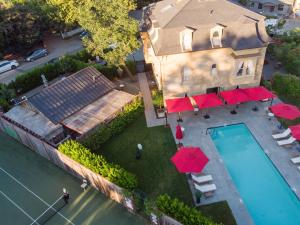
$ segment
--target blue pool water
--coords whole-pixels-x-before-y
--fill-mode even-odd
[[[300,202],[289,186],[264,152],[245,124],[238,124],[224,127],[213,128],[210,135],[230,174],[235,185],[253,220],[256,225],[300,225]]]

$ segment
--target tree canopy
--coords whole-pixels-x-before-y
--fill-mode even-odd
[[[139,47],[141,43],[137,40],[138,28],[138,22],[135,20],[129,17],[128,13],[136,8],[135,2],[131,0],[75,0],[47,0],[53,5],[57,6],[60,10],[60,16],[65,19],[65,23],[76,22],[84,29],[89,32],[89,35],[84,38],[83,42],[89,52],[95,56],[99,56],[105,59],[110,64],[121,66],[125,66],[126,57]]]

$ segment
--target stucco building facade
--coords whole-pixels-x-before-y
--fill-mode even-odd
[[[144,28],[142,34],[142,38],[144,45],[144,54],[146,62],[152,64],[153,72],[157,83],[160,89],[162,89],[165,98],[180,97],[231,89],[246,86],[258,86],[261,80],[263,66],[267,45],[269,40],[265,30],[264,21],[264,17],[244,8],[224,0],[165,0],[151,5],[144,10]]]
[[[281,16],[286,17],[292,15],[297,12],[300,8],[300,0],[249,0],[246,6],[250,9],[263,15],[270,16]]]

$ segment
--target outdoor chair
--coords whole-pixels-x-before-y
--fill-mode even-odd
[[[291,130],[289,128],[287,129],[283,132],[282,133],[274,134],[271,136],[275,139],[280,139],[285,138],[291,134]]]
[[[194,182],[195,189],[199,191],[205,195],[207,197],[211,196],[213,192],[217,189],[215,184],[211,184],[199,185],[195,183]]]
[[[279,146],[282,146],[289,145],[293,144],[296,140],[294,137],[290,137],[290,138],[278,141],[277,142]]]
[[[296,157],[295,157],[291,159],[292,163],[296,164],[300,163],[300,156]],[[299,168],[299,167],[298,166],[298,168]]]
[[[211,175],[198,176],[191,174],[192,180],[197,183],[199,184],[204,183],[205,183],[209,182],[213,180]]]
[[[85,191],[88,185],[88,183],[86,179],[83,179],[82,183],[80,187]]]

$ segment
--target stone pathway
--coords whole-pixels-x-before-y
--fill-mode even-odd
[[[147,125],[147,127],[153,127],[163,125],[165,124],[165,120],[163,119],[157,119],[153,104],[151,95],[147,79],[146,73],[139,73],[138,76],[139,83],[143,98],[145,110],[145,114]]]

